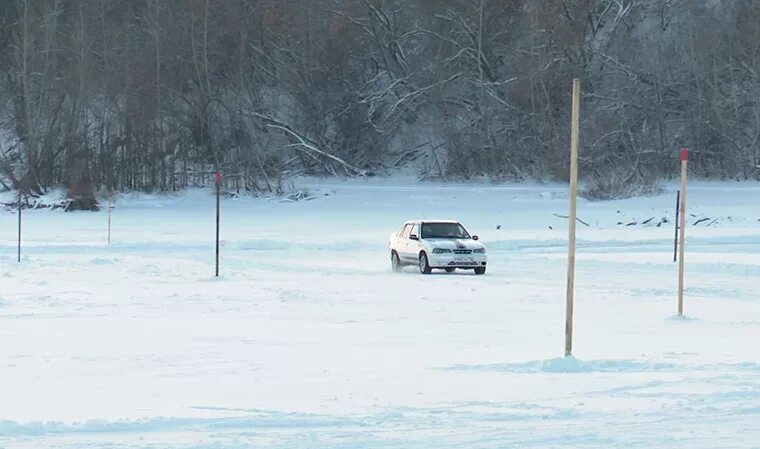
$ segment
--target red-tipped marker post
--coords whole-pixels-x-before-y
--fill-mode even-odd
[[[17,262],[20,263],[21,261],[21,256],[22,234],[22,193],[21,188],[18,188],[18,205],[17,203],[18,211],[18,234],[17,257]]]
[[[681,182],[680,205],[679,212],[680,216],[679,253],[678,298],[678,315],[682,317],[683,313],[684,276],[685,266],[685,261],[684,257],[685,253],[686,199],[687,172],[688,158],[688,148],[683,148],[680,153],[681,167]]]
[[[113,191],[109,192],[108,207],[108,213],[107,236],[107,242],[110,246],[111,240],[111,226],[112,222],[113,196]]]
[[[218,277],[219,275],[219,267],[220,245],[220,191],[221,175],[220,171],[215,172],[216,196],[216,242],[215,265],[215,276]]]

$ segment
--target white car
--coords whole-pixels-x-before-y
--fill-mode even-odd
[[[471,236],[458,221],[431,220],[415,220],[406,222],[400,230],[390,236],[389,243],[391,262],[393,271],[398,272],[406,265],[414,265],[419,267],[421,273],[430,274],[432,269],[444,269],[448,272],[452,272],[458,269],[472,269],[477,275],[485,274],[487,261],[486,251],[484,245],[478,241],[478,236]]]

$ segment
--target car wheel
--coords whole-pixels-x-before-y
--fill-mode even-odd
[[[420,255],[419,260],[419,264],[420,272],[423,274],[430,274],[432,270],[430,266],[429,267],[428,259],[426,253],[422,252]]]
[[[479,268],[475,268],[474,271],[476,275],[481,275],[485,274],[486,270],[486,267],[477,267]]]
[[[398,255],[396,251],[392,251],[391,254],[391,261],[392,271],[397,273],[402,271],[402,264]]]
[[[445,270],[447,273],[451,273],[455,271],[455,268],[445,268]]]

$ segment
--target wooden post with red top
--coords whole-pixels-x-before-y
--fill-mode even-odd
[[[22,191],[20,187],[18,189],[18,205],[17,203],[18,211],[18,235],[17,258],[17,262],[20,263],[21,261],[21,253],[22,231]]]
[[[685,267],[685,261],[684,256],[685,252],[686,200],[687,169],[688,161],[688,149],[684,148],[681,151],[681,182],[680,205],[679,209],[680,219],[679,228],[680,226],[679,243],[679,263],[678,286],[678,315],[683,316],[684,271]]]
[[[215,175],[216,191],[216,235],[215,272],[215,276],[218,277],[219,275],[219,266],[220,244],[220,190],[221,176],[220,171],[217,171]]]
[[[107,243],[110,244],[111,242],[111,226],[112,222],[113,196],[113,192],[111,191],[109,192],[108,205],[108,213],[107,236]]]

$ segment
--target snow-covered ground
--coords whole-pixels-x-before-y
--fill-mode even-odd
[[[580,202],[579,215],[589,226],[579,225],[575,359],[563,359],[567,220],[552,215],[568,213],[565,185],[447,185],[373,179],[347,182],[299,181],[316,199],[287,203],[275,198],[240,198],[223,200],[222,278],[213,278],[214,198],[210,192],[196,191],[179,196],[126,195],[119,198],[113,216],[113,244],[106,245],[106,212],[25,211],[23,263],[15,263],[16,218],[14,212],[0,211],[0,448],[430,448],[507,448],[606,447],[729,448],[760,446],[760,184],[695,183],[689,190],[690,222],[710,218],[687,230],[686,318],[676,318],[676,265],[672,262],[674,185],[659,196],[609,202]],[[489,273],[481,277],[468,272],[422,276],[410,267],[402,274],[391,274],[386,240],[407,218],[458,218],[489,247]]]

